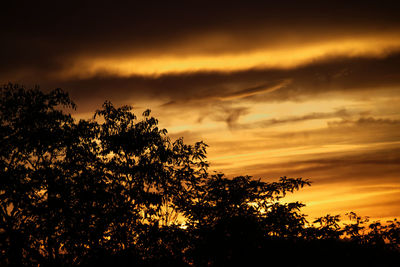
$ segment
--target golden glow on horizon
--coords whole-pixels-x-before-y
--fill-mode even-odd
[[[397,184],[389,183],[384,183],[377,186],[369,186],[345,183],[341,183],[334,186],[322,186],[314,185],[311,187],[306,188],[296,193],[288,195],[285,200],[288,202],[302,199],[302,202],[307,204],[303,211],[304,212],[309,215],[309,220],[322,215],[320,210],[330,210],[330,214],[341,214],[344,223],[346,219],[345,213],[356,210],[359,215],[365,216],[369,216],[371,220],[382,220],[382,222],[394,218],[387,215],[394,212],[390,210],[397,207],[387,206],[385,210],[378,210],[373,207],[380,203],[400,201],[400,189]],[[363,189],[363,192],[358,191]],[[379,187],[384,187],[383,189]]]
[[[232,104],[231,108],[249,106],[248,112],[237,120],[238,128],[229,129],[223,120],[215,120],[212,115],[204,118],[200,124],[197,119],[198,110],[192,110],[174,115],[173,123],[165,126],[172,135],[189,137],[189,142],[203,140],[210,145],[208,152],[208,160],[211,164],[210,171],[220,171],[231,177],[245,174],[273,181],[283,176],[307,178],[314,182],[312,186],[299,191],[288,198],[295,201],[300,200],[306,204],[304,211],[311,219],[329,213],[342,215],[344,219],[347,212],[354,211],[363,216],[369,216],[373,219],[389,219],[399,215],[397,206],[390,201],[400,200],[392,195],[399,192],[400,187],[397,179],[400,167],[388,166],[380,173],[381,163],[373,164],[374,160],[362,162],[363,155],[374,155],[375,151],[385,151],[383,155],[392,149],[400,148],[400,142],[395,131],[397,124],[361,126],[361,128],[349,126],[329,127],[328,122],[345,119],[356,120],[363,116],[373,116],[395,121],[399,119],[399,106],[388,105],[388,96],[381,95],[372,99],[364,98],[362,90],[359,94],[361,98],[351,98],[339,93],[320,99],[311,98],[307,101],[296,102],[288,101],[272,103],[258,102],[248,102],[243,99]],[[335,114],[331,117],[327,117],[263,126],[262,121],[299,117],[315,113],[323,114]],[[161,122],[168,122],[169,114],[158,113]],[[376,202],[388,203],[384,210]],[[344,118],[336,111],[346,109]],[[240,128],[241,124],[251,124],[251,128]],[[341,165],[350,159],[350,165]],[[208,112],[212,114],[216,112],[215,108]],[[366,190],[360,192],[359,187]],[[190,138],[191,133],[197,134]]]

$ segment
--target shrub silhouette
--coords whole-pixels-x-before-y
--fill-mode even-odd
[[[13,83],[1,87],[0,115],[0,264],[8,266],[90,266],[97,265],[140,266],[264,266],[278,264],[284,266],[315,266],[319,265],[366,266],[396,266],[400,253],[400,224],[397,220],[385,225],[375,221],[367,225],[368,220],[353,213],[348,214],[353,223],[340,227],[340,217],[328,215],[309,223],[301,212],[302,202],[284,203],[280,201],[284,196],[311,184],[306,179],[282,177],[278,182],[268,183],[244,175],[230,179],[219,173],[210,175],[206,158],[206,143],[200,142],[188,146],[182,139],[170,140],[165,129],[158,128],[158,121],[146,110],[139,121],[129,106],[115,107],[109,102],[105,102],[92,119],[76,121],[64,109],[76,107],[67,94],[59,88],[46,94],[38,89],[26,89]]]

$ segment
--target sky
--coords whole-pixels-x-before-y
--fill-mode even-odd
[[[68,92],[79,108],[73,113],[76,118],[90,118],[106,99],[117,105],[132,105],[138,115],[148,107],[173,139],[183,136],[186,144],[202,140],[208,144],[208,159],[211,171],[223,172],[229,177],[248,175],[267,181],[276,181],[281,176],[306,178],[312,181],[312,185],[291,196],[287,200],[299,200],[307,205],[303,210],[310,219],[327,214],[343,214],[352,211],[375,219],[386,220],[400,215],[400,8],[396,1],[284,1],[244,1],[240,3],[219,1],[188,1],[182,2],[162,1],[133,1],[129,4],[113,1],[12,1],[3,1],[0,5],[0,63],[0,83],[14,82],[30,87],[38,84],[44,91],[60,87]]]

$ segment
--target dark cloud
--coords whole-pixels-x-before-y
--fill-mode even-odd
[[[325,97],[327,93],[339,93],[344,94],[361,93],[364,98],[370,96],[366,92],[377,90],[384,94],[385,90],[399,90],[400,80],[400,54],[392,54],[383,58],[334,58],[317,62],[291,69],[252,69],[244,71],[228,72],[197,72],[156,76],[141,76],[119,77],[106,74],[88,78],[64,80],[36,78],[24,83],[30,85],[39,84],[44,88],[50,88],[60,87],[70,92],[81,110],[92,110],[97,107],[106,99],[119,103],[132,103],[156,98],[167,103],[169,107],[176,106],[180,107],[185,106],[201,105],[224,101],[233,101],[241,99],[258,102],[295,101],[303,101],[312,98]],[[2,82],[8,82],[7,78],[1,77]]]
[[[214,98],[222,100],[229,100],[241,98],[249,97],[261,94],[269,93],[278,90],[283,87],[284,87],[292,82],[288,79],[284,80],[272,81],[270,81],[261,85],[243,89],[241,89],[234,91],[228,89],[226,92],[221,92],[219,96],[218,95],[214,96]]]
[[[233,129],[236,128],[238,121],[240,117],[249,113],[249,109],[244,107],[226,107],[222,106],[224,107],[218,108],[217,112],[213,113],[211,113],[211,116],[217,121],[222,121],[226,123],[229,129]]]
[[[343,123],[350,124],[348,123],[354,122],[349,119],[344,119],[352,115],[345,109],[341,109],[334,112],[315,112],[300,116],[294,116],[279,118],[275,118],[264,120],[260,120],[256,122],[250,123],[239,123],[239,117],[249,113],[249,108],[241,107],[231,107],[221,106],[223,107],[214,108],[215,112],[209,115],[215,120],[218,121],[225,121],[228,127],[230,130],[239,129],[265,128],[285,124],[290,124],[294,123],[320,119],[338,118],[343,118],[342,121],[334,122],[328,124],[337,125]]]
[[[291,78],[292,82],[291,84],[279,90],[261,96],[248,97],[256,101],[271,101],[294,100],[296,101],[307,100],[310,96],[317,97],[326,93],[339,92],[344,94],[356,91],[366,92],[372,90],[398,87],[400,83],[400,76],[398,71],[398,67],[400,62],[400,54],[394,54],[388,57],[379,59],[365,58],[352,58],[348,59],[340,58],[333,58],[294,69],[285,71],[265,71],[273,77],[278,77],[284,75]]]
[[[380,125],[400,125],[400,120],[391,119],[387,119],[370,117],[362,117],[356,120],[352,119],[343,119],[339,121],[335,121],[329,122],[328,123],[329,126],[352,125],[371,126],[375,125],[379,126]]]

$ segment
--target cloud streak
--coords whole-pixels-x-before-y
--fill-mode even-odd
[[[283,118],[276,119],[276,118],[266,120],[262,120],[255,123],[249,124],[245,124],[237,125],[238,128],[260,128],[271,127],[277,125],[292,123],[305,122],[303,121],[314,120],[325,119],[341,117],[347,117],[350,115],[348,111],[346,109],[342,109],[334,112],[323,113],[319,112],[315,112],[301,116],[295,116]]]

